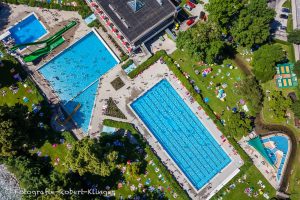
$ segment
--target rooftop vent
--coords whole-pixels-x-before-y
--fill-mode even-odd
[[[157,1],[161,6],[162,4],[162,0],[157,0]]]
[[[133,11],[134,12],[136,12],[143,8],[143,6],[146,4],[141,0],[130,0],[132,1],[128,1],[127,3],[129,6]]]

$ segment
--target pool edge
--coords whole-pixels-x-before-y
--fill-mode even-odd
[[[237,159],[232,158],[224,148],[224,147],[220,146],[221,148],[228,157],[230,160],[218,173],[211,177],[211,179],[205,184],[200,188],[198,190],[195,186],[190,180],[187,175],[183,172],[179,166],[164,148],[162,144],[159,141],[153,134],[145,124],[144,122],[135,111],[131,106],[131,104],[141,97],[159,83],[164,80],[168,81],[169,83],[176,92],[188,107],[189,109],[193,111],[193,110],[187,102],[183,99],[181,95],[174,86],[172,82],[170,81],[165,77],[163,77],[163,78],[147,87],[147,89],[140,94],[130,102],[127,105],[136,117],[137,121],[141,123],[143,126],[154,139],[157,140],[159,145],[168,158],[174,163],[176,167],[184,177],[197,194],[198,194],[202,191],[201,190],[208,186],[210,182],[214,180],[218,175],[219,173],[228,168],[231,164],[235,166],[235,160]],[[233,172],[229,174],[230,179],[223,179],[222,182],[219,182],[217,187],[213,189],[210,193],[210,199],[218,191],[235,176],[240,172],[239,167],[236,167],[236,168]],[[201,119],[197,116],[196,116],[198,120],[202,123],[218,145],[220,145],[218,141],[215,137],[211,132],[211,130],[206,127]],[[179,182],[177,179],[175,181]],[[165,167],[168,169],[166,165]],[[242,166],[244,163],[243,161]],[[220,130],[219,131],[222,133]]]

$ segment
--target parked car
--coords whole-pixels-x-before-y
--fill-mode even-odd
[[[290,9],[288,8],[284,8],[284,7],[280,10],[285,13],[290,13]]]
[[[287,27],[282,25],[280,26],[280,30],[287,30]]]
[[[288,19],[288,15],[284,14],[280,14],[280,16],[279,17],[283,19]]]
[[[188,4],[185,4],[184,7],[185,8],[189,11],[193,10],[192,9]]]
[[[192,18],[191,18],[185,23],[189,26],[191,25],[196,21]]]
[[[187,1],[187,3],[192,9],[196,7],[195,4],[191,3],[193,2]]]

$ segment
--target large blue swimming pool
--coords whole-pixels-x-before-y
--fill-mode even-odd
[[[200,189],[207,183],[226,166],[232,161],[205,127],[175,90],[168,81],[164,79],[131,104],[132,109],[133,109],[143,122],[185,174],[196,189]]]
[[[14,39],[16,44],[20,44],[33,42],[35,41],[46,34],[48,32],[47,31],[41,23],[36,17],[34,14],[32,14],[26,18],[8,30],[11,34],[11,37]]]
[[[79,102],[81,104],[81,108],[76,113],[73,118],[78,125],[87,133],[89,121],[91,117],[92,109],[94,103],[95,95],[98,83],[98,79],[116,65],[118,61],[106,47],[94,32],[90,32],[85,36],[39,69],[39,70],[50,83],[53,88],[60,98],[66,109],[70,114]]]

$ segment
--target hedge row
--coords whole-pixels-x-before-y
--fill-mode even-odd
[[[133,64],[133,60],[131,59],[129,60],[125,63],[122,65],[122,69],[126,69],[127,68],[132,64]]]
[[[77,4],[77,6],[73,6],[64,4],[55,3],[54,0],[50,0],[52,1],[49,3],[45,1],[33,0],[2,0],[2,2],[7,3],[18,5],[20,4],[27,5],[33,7],[40,7],[48,9],[55,9],[69,11],[78,11],[78,13],[83,17],[81,18],[85,18],[87,17],[93,13],[92,11],[86,3],[85,1],[79,0],[74,0]]]
[[[144,141],[141,136],[138,132],[134,127],[133,124],[128,123],[124,122],[116,121],[110,119],[106,119],[103,121],[103,125],[127,130],[131,132],[133,136],[137,139],[140,144],[140,145],[145,146],[145,149],[149,157],[158,165],[162,172],[163,173],[165,174],[166,178],[171,184],[172,185],[171,187],[175,189],[177,194],[180,198],[181,199],[187,200],[189,199],[188,194],[184,191],[182,189],[179,185],[178,183],[170,173],[168,170],[162,163],[154,153],[151,149],[150,145],[145,142]]]
[[[139,74],[150,67],[150,66],[162,57],[166,55],[167,55],[165,51],[163,50],[161,50],[157,52],[153,55],[147,60],[138,66],[138,67],[128,74],[129,77],[132,78],[136,77]]]

